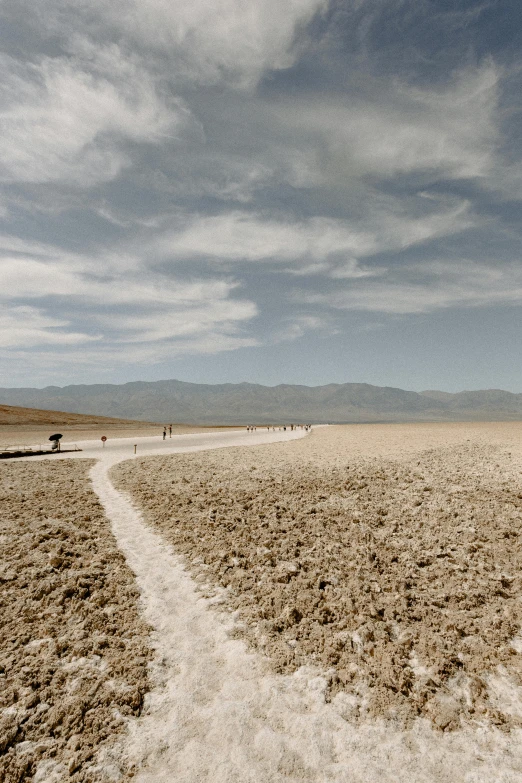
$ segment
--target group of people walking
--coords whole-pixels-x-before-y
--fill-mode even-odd
[[[275,432],[276,430],[281,431],[287,431],[288,428],[292,431],[300,429],[304,429],[306,431],[310,431],[313,425],[292,424],[288,427],[287,425],[283,425],[276,428],[275,426],[267,426],[266,428],[268,432]],[[171,439],[172,435],[172,424],[169,425],[164,425],[163,430],[163,440],[166,440],[167,434],[167,430]],[[246,428],[248,432],[253,432],[257,431],[257,427],[249,425]]]
[[[276,430],[281,431],[287,431],[288,428],[292,431],[300,429],[304,429],[306,431],[310,431],[313,425],[294,424],[288,425],[290,426],[284,425],[277,427],[273,426],[272,427],[268,426],[266,428],[268,432],[275,432]],[[246,428],[248,432],[253,432],[257,431],[257,427],[249,425]]]

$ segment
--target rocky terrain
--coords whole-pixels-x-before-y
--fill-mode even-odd
[[[147,667],[149,659],[148,628],[139,615],[138,596],[132,573],[117,548],[108,523],[86,477],[92,460],[3,463],[0,468],[0,501],[3,509],[0,524],[0,736],[0,780],[11,783],[34,780],[68,779],[76,783],[102,783],[105,779],[96,763],[105,746],[124,728],[127,716],[139,715],[148,686]],[[132,770],[114,770],[117,779],[125,778]]]
[[[112,474],[117,486],[130,492],[147,519],[181,553],[198,580],[209,589],[224,588],[227,606],[239,612],[238,632],[253,646],[265,652],[276,672],[290,672],[310,662],[328,673],[330,698],[341,689],[351,696],[349,720],[370,716],[387,717],[406,725],[419,716],[429,719],[436,728],[448,731],[467,723],[493,723],[505,729],[521,726],[522,713],[497,697],[500,680],[522,687],[522,643],[518,635],[522,624],[522,489],[520,470],[503,444],[509,440],[504,430],[452,428],[435,424],[433,428],[396,428],[327,428],[302,441],[256,448],[144,459],[115,466]],[[359,436],[363,432],[373,446],[373,451]]]

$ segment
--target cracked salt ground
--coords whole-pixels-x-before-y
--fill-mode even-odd
[[[170,548],[146,525],[128,497],[117,491],[108,480],[107,463],[99,462],[91,471],[94,488],[106,509],[121,548],[135,573],[142,596],[145,618],[154,627],[155,662],[152,671],[153,686],[143,717],[129,723],[125,742],[109,750],[99,760],[99,771],[118,780],[119,759],[128,758],[135,764],[136,780],[143,783],[212,781],[216,783],[270,783],[288,781],[365,783],[413,780],[417,783],[483,783],[514,783],[522,780],[522,732],[515,729],[508,735],[496,729],[479,725],[445,734],[433,731],[428,721],[420,719],[407,731],[394,728],[389,722],[375,720],[355,725],[347,721],[353,708],[353,697],[340,693],[329,703],[325,702],[326,679],[307,667],[290,676],[268,674],[261,657],[247,651],[244,643],[234,638],[234,619],[215,612]],[[499,672],[495,688],[500,698],[509,684]],[[522,705],[512,700],[509,708],[522,711]]]
[[[339,692],[329,704],[325,702],[326,682],[319,673],[304,667],[292,675],[270,675],[261,656],[247,652],[245,645],[234,637],[234,617],[213,610],[212,603],[224,603],[222,593],[212,599],[204,598],[205,585],[196,586],[179,559],[157,534],[146,526],[128,498],[114,489],[107,476],[108,467],[130,457],[128,440],[102,455],[91,443],[91,455],[103,459],[92,470],[93,485],[107,511],[120,546],[136,575],[141,592],[143,612],[154,629],[155,662],[151,673],[153,688],[147,699],[145,714],[137,720],[129,720],[126,738],[98,755],[94,781],[122,780],[122,760],[129,757],[135,764],[135,779],[142,783],[214,781],[218,783],[284,781],[372,783],[376,781],[431,783],[514,783],[522,780],[522,733],[517,729],[505,733],[483,723],[447,733],[434,732],[427,720],[417,720],[409,731],[377,718],[356,725],[348,720],[364,697]],[[505,708],[522,715],[522,705],[511,682],[503,671],[497,671],[491,689]],[[193,451],[239,444],[242,435],[229,433],[226,437],[196,437],[169,451]],[[58,783],[68,777],[62,767],[47,759],[39,767],[34,779],[38,783]],[[160,448],[142,438],[143,453],[160,453]],[[518,653],[518,639],[514,639],[512,648]],[[465,683],[456,683],[465,694]],[[269,442],[265,435],[256,442]]]

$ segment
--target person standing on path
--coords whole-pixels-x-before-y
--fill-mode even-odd
[[[166,427],[164,427],[163,432],[163,440],[167,439],[166,438]]]
[[[172,424],[170,424],[169,427],[169,436],[171,439],[172,435]]]

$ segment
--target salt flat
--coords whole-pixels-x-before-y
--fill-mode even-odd
[[[121,779],[132,764],[140,781],[365,781],[516,781],[522,774],[520,674],[520,557],[521,424],[379,425],[319,428],[311,436],[288,443],[269,443],[270,433],[237,433],[172,442],[139,441],[136,459],[126,443],[105,448],[94,442],[79,457],[101,457],[91,470],[92,485],[104,507],[119,546],[136,577],[143,617],[152,628],[151,688],[141,718],[128,718],[126,735],[116,734],[89,763],[96,780]],[[38,780],[61,780],[60,767],[40,767]],[[166,454],[176,449],[199,454]]]
[[[210,433],[205,430],[187,439],[177,434],[163,442],[161,437],[111,439],[104,448],[99,440],[82,441],[83,451],[9,461],[0,464],[0,493],[3,511],[0,535],[0,598],[3,617],[0,656],[0,777],[8,783],[23,781],[98,781],[126,779],[132,771],[128,754],[105,763],[106,745],[113,743],[132,712],[139,713],[147,683],[146,663],[150,655],[148,628],[140,618],[132,573],[124,562],[110,524],[94,492],[89,469],[97,489],[111,509],[114,530],[120,509],[126,504],[105,477],[109,466],[132,455],[136,441],[141,453],[164,453],[177,450],[197,450],[244,443],[253,444],[279,438],[299,437],[298,433]],[[116,495],[116,507],[109,501]]]
[[[192,642],[178,640],[161,647],[166,669],[178,672],[143,722],[143,780],[167,780],[170,770],[191,780],[394,780],[457,781],[515,780],[522,774],[520,628],[520,425],[474,425],[381,425],[316,429],[311,438],[252,451],[241,449],[123,463],[112,474],[119,488],[129,490],[148,521],[172,547],[168,571],[184,601],[182,624],[194,630]],[[201,599],[180,569],[178,554],[199,585]],[[230,611],[221,618],[206,608],[217,602]],[[154,736],[163,750],[154,754]],[[132,746],[140,747],[138,727]],[[190,703],[194,692],[203,704]]]
[[[0,779],[9,783],[32,779],[37,774],[42,780],[65,779],[86,781],[86,772],[96,752],[124,728],[128,715],[140,713],[144,693],[149,690],[147,664],[151,654],[148,638],[150,629],[140,616],[135,579],[112,535],[109,523],[87,477],[94,461],[8,461],[0,465],[0,496],[3,516],[0,521],[0,596],[2,621],[0,625]]]

